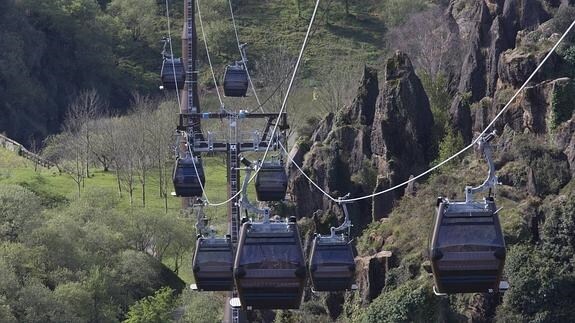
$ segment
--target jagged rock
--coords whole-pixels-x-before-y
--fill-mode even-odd
[[[395,195],[393,191],[388,193],[384,193],[377,196],[373,197],[372,208],[372,221],[374,222],[383,218],[387,216],[391,211],[393,207],[393,203],[395,199]],[[377,177],[377,184],[374,192],[377,192],[385,190],[391,187],[390,179],[381,175]]]
[[[329,115],[323,120],[311,137],[311,143],[302,142],[297,150],[292,150],[291,154],[301,167],[321,188],[334,197],[342,196],[348,193],[353,197],[372,193],[374,188],[381,189],[383,184],[376,186],[377,174],[382,174],[389,179],[387,188],[406,180],[412,174],[420,172],[434,157],[435,153],[432,141],[433,116],[430,109],[428,99],[407,55],[399,52],[387,61],[384,87],[380,93],[376,70],[365,68],[358,89],[358,94],[351,104],[334,115]],[[334,213],[341,220],[342,210],[310,183],[293,165],[289,164],[289,178],[288,189],[295,204],[295,211],[298,217],[309,217],[317,210]],[[372,200],[367,199],[347,206],[354,225],[352,231],[358,232],[373,220]],[[376,218],[382,217],[389,212],[394,199],[402,195],[394,192],[394,194],[384,196],[383,202],[375,208]]]
[[[412,181],[408,183],[406,187],[405,192],[406,195],[415,196],[417,192],[417,183],[416,181]],[[415,177],[412,175],[410,175],[409,180],[411,180]]]
[[[532,53],[525,53],[512,50],[511,51],[507,51],[502,54],[498,70],[502,82],[510,84],[515,87],[520,87],[534,70],[537,64],[535,57]]]
[[[459,88],[460,93],[470,92],[473,102],[478,101],[485,96],[486,91],[485,74],[485,58],[482,50],[482,46],[489,31],[489,26],[491,26],[491,18],[489,9],[484,1],[477,1],[472,4],[473,19],[474,24],[471,29],[467,43],[461,73]]]
[[[321,142],[326,139],[333,126],[334,119],[334,115],[331,111],[320,123],[318,127],[314,132],[311,137],[312,142]]]
[[[557,129],[557,134],[555,137],[555,142],[558,147],[562,150],[567,157],[571,172],[571,176],[575,178],[575,115],[570,120],[566,122]]]
[[[561,117],[557,117],[557,113],[563,114],[567,112],[562,110],[571,106],[567,102],[571,101],[571,88],[575,86],[575,82],[568,78],[560,78],[554,80],[542,82],[533,86],[525,87],[505,114],[501,124],[508,124],[515,132],[529,132],[537,134],[545,134],[560,126],[563,121]],[[493,110],[498,111],[502,109],[507,100],[502,100],[505,102],[499,102],[495,104]],[[564,102],[557,98],[558,95],[566,95]],[[556,98],[554,103],[554,97]]]
[[[356,257],[356,282],[360,295],[363,304],[367,304],[380,295],[382,290],[385,286],[385,279],[388,268],[388,259],[393,254],[389,251],[382,251],[372,256]]]
[[[379,84],[376,70],[365,66],[363,71],[357,96],[349,107],[343,109],[340,116],[343,123],[348,124],[357,123],[363,125],[371,125],[373,122],[376,102],[379,95]]]
[[[492,116],[490,114],[490,110],[492,106],[492,99],[489,97],[485,97],[477,103],[473,104],[471,109],[474,114],[474,119],[473,117],[474,122],[473,129],[474,132],[481,132],[491,121]]]
[[[432,138],[433,116],[431,112],[427,96],[419,79],[414,72],[411,62],[406,54],[398,52],[388,60],[386,66],[386,77],[383,91],[377,103],[371,138],[371,151],[376,158],[380,174],[389,173],[390,182],[392,186],[406,180],[411,174],[420,172],[434,157]]]
[[[472,139],[471,127],[472,123],[469,108],[470,104],[477,102],[486,96],[494,97],[503,74],[503,82],[509,81],[513,85],[519,84],[528,76],[526,71],[531,71],[532,61],[515,53],[510,56],[502,55],[505,62],[501,63],[502,53],[511,48],[515,47],[518,31],[525,29],[532,29],[549,19],[549,15],[538,0],[479,1],[470,3],[462,0],[452,1],[447,11],[449,16],[457,22],[460,36],[465,45],[464,59],[462,64],[458,89],[459,93],[452,102],[450,110],[450,119],[453,129],[461,133],[466,143]]]
[[[462,135],[465,143],[471,142],[472,136],[472,124],[471,113],[469,104],[468,99],[464,98],[461,94],[457,94],[453,100],[449,111],[450,117],[450,124],[453,129],[454,130]]]
[[[296,143],[289,153],[289,157],[286,166],[287,164],[287,169],[289,173],[297,173],[298,171],[294,164],[295,163],[300,166],[303,165],[304,158],[305,154],[309,151],[309,146],[304,143]]]
[[[351,174],[357,173],[361,168],[365,167],[364,161],[372,156],[370,144],[371,127],[367,126],[356,126],[346,125],[341,127],[337,127],[332,130],[324,142],[327,145],[333,145],[335,149],[338,149],[342,151],[341,157],[342,157],[349,168]]]

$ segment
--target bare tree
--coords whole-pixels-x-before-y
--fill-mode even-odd
[[[148,96],[143,96],[139,94],[133,94],[132,114],[128,117],[131,121],[132,129],[134,135],[132,144],[135,151],[135,168],[142,191],[142,203],[145,208],[146,202],[146,186],[149,172],[154,164],[156,151],[153,139],[155,127],[152,125],[156,122],[153,115],[155,104]]]
[[[334,68],[329,71],[322,79],[321,86],[314,89],[313,99],[319,103],[318,108],[325,114],[332,112],[336,112],[343,108],[346,104],[349,104],[357,92],[357,86],[361,71],[361,65],[354,63],[345,64],[341,62],[338,64],[334,64]]]
[[[95,89],[82,91],[70,105],[66,114],[64,125],[64,130],[73,134],[77,134],[83,142],[83,146],[85,151],[83,155],[85,164],[84,168],[86,172],[86,177],[89,177],[89,165],[92,147],[91,144],[93,130],[95,121],[101,114],[105,107],[105,105]]]
[[[447,75],[451,72],[453,67],[461,65],[461,46],[459,37],[457,33],[452,31],[448,22],[445,18],[442,7],[437,7],[412,15],[404,24],[390,31],[388,39],[392,48],[404,51],[410,56],[416,69],[424,72],[434,82],[439,75]]]
[[[276,50],[270,51],[268,55],[256,62],[256,69],[258,72],[258,78],[264,84],[268,85],[264,91],[266,104],[266,111],[279,112],[288,88],[289,84],[296,61],[296,57],[290,54],[285,47],[281,47]],[[298,107],[290,105],[288,100],[288,105],[285,111],[297,112],[292,110]],[[296,115],[294,112],[290,116]]]
[[[152,116],[154,121],[151,124],[153,129],[150,138],[152,140],[154,163],[157,168],[159,177],[159,193],[160,197],[164,198],[165,210],[167,213],[167,204],[169,176],[173,163],[174,148],[175,144],[174,127],[176,123],[176,119],[178,107],[173,102],[167,101],[159,104],[159,107],[153,112]]]
[[[125,117],[120,120],[117,145],[118,149],[116,157],[116,164],[120,181],[124,189],[128,192],[131,206],[133,205],[133,195],[137,179],[136,167],[137,161],[137,148],[134,143],[136,136],[133,130],[133,126],[128,118]]]
[[[102,164],[105,172],[112,168],[116,174],[116,178],[118,186],[118,192],[121,197],[122,187],[120,179],[120,171],[121,167],[120,162],[120,158],[122,151],[120,142],[121,134],[121,129],[124,123],[122,121],[120,117],[113,116],[111,117],[97,119],[94,125],[94,130],[92,136],[91,146],[93,155],[100,164]]]
[[[84,143],[82,139],[76,134],[69,132],[62,132],[62,133],[48,137],[45,141],[45,147],[42,156],[57,165],[60,170],[67,174],[73,179],[77,186],[77,193],[79,198],[81,195],[81,185],[85,177],[86,169]]]

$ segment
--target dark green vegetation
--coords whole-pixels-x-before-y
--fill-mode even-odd
[[[70,0],[54,1],[32,0],[19,1],[7,0],[0,3],[0,36],[4,49],[0,54],[2,65],[0,72],[0,130],[25,143],[32,137],[40,140],[48,134],[59,130],[67,105],[76,94],[82,90],[94,88],[109,102],[112,109],[119,111],[125,110],[132,91],[151,91],[155,86],[155,80],[160,58],[158,41],[162,34],[158,17],[160,9],[153,0],[139,1],[127,1],[121,0],[97,2],[93,0]],[[107,9],[101,9],[109,2]]]

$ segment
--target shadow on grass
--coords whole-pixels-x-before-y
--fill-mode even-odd
[[[386,30],[387,30],[383,22],[374,17],[366,16],[356,16],[350,15],[344,21],[333,24],[325,25],[325,28],[330,32],[337,36],[347,38],[358,42],[367,43],[372,45],[379,49],[383,49],[386,46],[383,40]]]

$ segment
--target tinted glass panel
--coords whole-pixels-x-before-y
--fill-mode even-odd
[[[196,261],[198,264],[202,264],[210,262],[217,263],[232,264],[233,260],[232,259],[232,253],[228,250],[224,250],[220,251],[198,251]]]
[[[438,237],[437,244],[441,247],[460,245],[482,245],[497,246],[502,245],[502,236],[496,227],[492,217],[468,217],[462,218],[444,217],[438,232]]]
[[[196,176],[196,171],[193,167],[181,167],[178,169],[178,173],[180,173],[185,176]],[[198,172],[199,174],[199,169]]]
[[[332,246],[330,247],[322,246],[320,247],[316,247],[313,260],[312,261],[317,264],[329,263],[340,264],[353,264],[354,262],[353,256],[352,252],[349,247],[345,246]]]
[[[303,264],[302,259],[301,250],[299,250],[299,246],[294,243],[273,243],[269,241],[265,243],[248,243],[243,245],[240,265],[244,265],[248,269],[295,269]]]

